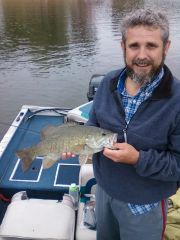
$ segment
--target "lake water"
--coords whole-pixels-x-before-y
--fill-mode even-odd
[[[75,107],[87,101],[86,95],[88,87],[89,80],[92,74],[97,73],[105,73],[113,69],[116,69],[123,65],[123,59],[120,47],[120,37],[119,25],[123,16],[132,9],[148,6],[165,10],[169,18],[170,24],[170,31],[172,43],[166,62],[177,77],[180,75],[180,7],[180,0],[145,1],[141,0],[132,1],[124,0],[0,0],[0,139],[20,109],[22,105],[28,104],[35,105],[67,107]]]

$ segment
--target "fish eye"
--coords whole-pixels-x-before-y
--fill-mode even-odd
[[[106,133],[102,133],[102,136],[106,136]]]

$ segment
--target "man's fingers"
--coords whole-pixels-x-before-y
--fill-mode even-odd
[[[70,152],[64,152],[66,153],[62,153],[61,156],[62,159],[66,159],[71,157],[75,157],[76,155]]]
[[[117,150],[110,149],[108,148],[104,148],[103,154],[107,157],[113,159],[117,158],[119,155],[119,149]]]
[[[128,144],[124,142],[122,143],[115,143],[114,142],[113,147],[119,149],[125,149],[123,148],[127,147]]]
[[[66,159],[67,157],[66,153],[62,153],[61,156],[62,159]]]
[[[66,156],[67,154],[67,158],[71,157],[72,155],[72,153],[71,152],[67,152]]]
[[[137,163],[137,162],[139,158],[139,151],[136,150],[132,145],[125,143],[118,143],[113,145],[113,149],[104,148],[103,154],[107,157],[116,162],[119,162],[129,164],[133,164]]]

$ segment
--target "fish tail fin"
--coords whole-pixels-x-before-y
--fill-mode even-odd
[[[27,171],[29,168],[33,160],[31,154],[31,153],[29,149],[22,149],[24,150],[20,150],[16,152],[17,156],[21,159],[21,163],[23,171]]]

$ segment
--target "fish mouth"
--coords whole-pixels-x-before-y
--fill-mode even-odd
[[[118,142],[117,141],[118,134],[116,133],[114,133],[112,137],[113,144],[114,143]]]
[[[107,143],[106,145],[105,143],[105,147],[110,148],[112,148],[115,142],[116,143],[117,142],[117,138],[118,134],[116,133],[114,133],[109,139]]]
[[[101,138],[97,140],[96,138],[92,138],[87,141],[86,143],[91,149],[95,149],[95,153],[96,152],[103,150],[104,147],[111,148],[112,148],[115,142],[117,142],[117,136],[118,134],[116,133],[112,133],[114,134],[109,134],[105,137]]]

